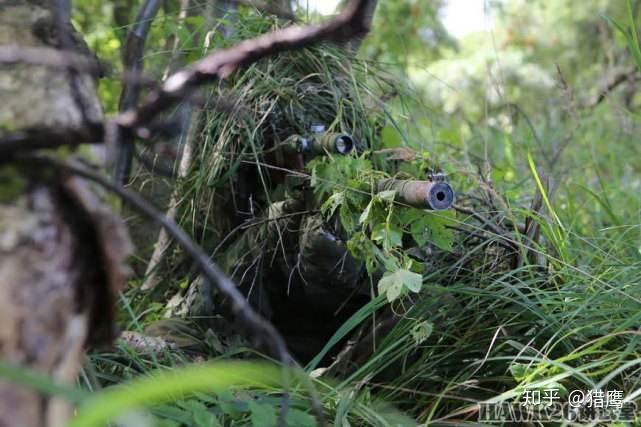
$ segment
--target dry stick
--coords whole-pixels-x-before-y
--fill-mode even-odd
[[[603,86],[593,98],[579,105],[579,109],[590,109],[597,106],[606,99],[609,94],[622,84],[627,82],[632,83],[639,80],[639,74],[636,66],[632,68],[620,71],[609,77],[608,81]]]
[[[322,25],[292,26],[241,42],[233,47],[215,52],[187,68],[177,72],[168,78],[159,89],[152,91],[138,109],[128,111],[116,117],[116,121],[123,129],[134,129],[149,123],[162,112],[184,99],[199,86],[227,77],[239,68],[271,55],[285,51],[304,48],[321,41],[340,41],[366,34],[370,26],[365,22],[368,0],[353,0],[348,6],[345,11],[332,20]]]
[[[362,21],[364,25],[368,28],[370,27],[374,17],[378,4],[378,0],[368,0],[363,8]],[[364,33],[359,37],[355,37],[347,41],[345,48],[349,50],[355,54],[359,49],[364,39]]]
[[[54,149],[63,146],[69,146],[73,147],[84,143],[101,142],[103,137],[103,130],[102,126],[87,126],[83,129],[78,129],[74,127],[70,127],[66,128],[62,127],[55,128],[45,127],[33,128],[11,132],[7,134],[0,133],[0,162],[7,160],[19,152],[24,151],[31,151],[39,149]]]
[[[145,0],[137,16],[136,21],[128,36],[124,57],[124,68],[136,75],[141,75],[144,65],[143,56],[145,43],[153,20],[160,6],[160,0]],[[134,135],[130,133],[122,133],[116,141],[116,157],[113,176],[114,182],[124,185],[129,181],[131,170],[134,148]],[[124,82],[119,104],[120,112],[135,108],[139,98],[140,86],[135,82]]]

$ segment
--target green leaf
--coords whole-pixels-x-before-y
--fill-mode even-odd
[[[382,129],[381,134],[381,141],[384,148],[394,148],[402,145],[402,141],[401,136],[394,126],[388,125]]]
[[[401,294],[404,287],[413,292],[419,292],[422,286],[422,276],[406,269],[399,269],[392,273],[386,273],[381,279],[378,284],[378,289],[379,293],[385,294],[389,302],[396,300]]]
[[[381,200],[389,202],[393,202],[396,194],[396,190],[388,190],[380,192],[375,196],[375,197]]]
[[[410,232],[412,236],[416,242],[419,246],[423,246],[429,242],[430,234],[427,222],[424,217],[410,224]]]
[[[451,211],[441,211],[437,212],[421,211],[417,210],[422,214],[410,223],[410,233],[418,245],[422,246],[429,242],[441,249],[448,251],[452,249],[454,241],[454,234],[453,230],[447,227],[455,224],[455,212]]]
[[[359,224],[363,224],[367,221],[369,220],[370,215],[374,201],[374,199],[372,199],[368,204],[364,211],[361,214],[359,218]]]
[[[338,207],[342,205],[346,201],[345,196],[345,192],[338,192],[331,195],[327,200],[321,207],[321,211],[323,215],[327,218],[332,217]]]
[[[309,414],[305,412],[298,409],[293,408],[288,411],[287,420],[287,425],[293,426],[308,427],[315,427],[316,423],[315,419]]]
[[[404,269],[402,269],[397,272],[399,282],[400,280],[406,288],[415,293],[419,292],[422,286],[422,277],[420,274]]]
[[[382,245],[384,250],[388,251],[395,247],[400,247],[402,244],[402,230],[394,225],[390,225],[383,223],[379,223],[373,228],[371,236],[372,240]]]
[[[420,209],[414,208],[401,208],[398,215],[400,223],[405,224],[410,224],[414,222],[422,219],[424,211]]]
[[[247,404],[251,413],[251,422],[254,427],[274,427],[277,423],[277,418],[275,409],[273,406],[265,404],[260,404],[255,401],[251,401]]]
[[[535,371],[535,367],[521,363],[514,363],[510,365],[509,369],[512,376],[517,382],[521,382],[529,376]]]
[[[393,275],[388,275],[390,276],[385,276],[379,281],[378,285],[378,289],[379,293],[386,295],[388,302],[391,302],[397,299],[401,294],[403,286],[400,282],[396,281]]]
[[[434,216],[430,219],[430,223],[428,227],[430,232],[430,239],[434,245],[441,249],[449,251],[452,250],[454,241],[454,234],[452,230],[445,227],[451,222],[438,216]]]
[[[345,230],[349,233],[353,232],[356,228],[357,224],[356,219],[356,212],[351,209],[347,203],[343,203],[340,207],[339,212],[340,220],[342,225]]]
[[[427,321],[423,321],[418,323],[414,326],[410,332],[411,335],[417,345],[421,344],[431,336],[433,330],[433,324]]]
[[[192,401],[190,407],[192,412],[193,422],[195,427],[219,427],[221,424],[217,419],[208,409],[205,405],[200,402],[196,401]]]

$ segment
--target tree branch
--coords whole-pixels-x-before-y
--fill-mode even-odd
[[[606,99],[608,95],[612,92],[619,86],[627,82],[631,83],[639,80],[639,74],[636,65],[634,68],[622,70],[610,76],[603,86],[595,96],[589,100],[581,104],[579,108],[586,109],[590,109],[597,106]]]
[[[354,0],[347,6],[346,10],[334,19],[322,25],[292,26],[252,39],[246,40],[230,48],[217,51],[187,68],[175,73],[166,80],[160,88],[151,92],[140,108],[127,111],[116,118],[117,123],[124,129],[134,129],[150,122],[162,112],[184,99],[199,86],[225,78],[238,69],[266,57],[286,51],[304,48],[321,41],[339,42],[363,35],[369,31],[368,13],[370,0]]]
[[[140,76],[144,66],[143,56],[145,43],[152,23],[160,5],[160,0],[145,0],[138,14],[134,25],[128,36],[124,57],[124,68],[133,75]],[[135,136],[131,133],[123,133],[116,142],[116,157],[114,165],[114,181],[123,185],[129,181],[134,150],[133,144]],[[136,107],[140,93],[140,85],[135,80],[130,82],[124,81],[119,104],[120,111],[125,111]]]
[[[9,160],[14,155],[20,152],[42,149],[54,149],[63,146],[76,146],[85,143],[101,143],[104,135],[102,126],[98,125],[87,126],[83,129],[78,129],[74,127],[64,128],[52,128],[46,127],[21,130],[4,134],[0,132],[0,162]]]
[[[52,68],[73,69],[78,72],[87,73],[98,77],[103,71],[101,65],[96,59],[74,52],[62,52],[57,49],[42,47],[32,47],[13,45],[0,46],[0,65],[7,65],[22,64],[47,66]]]

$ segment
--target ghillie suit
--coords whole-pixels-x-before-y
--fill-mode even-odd
[[[218,89],[212,99],[219,100],[227,98],[225,111],[214,105],[205,109],[210,111],[202,121],[202,133],[192,171],[181,184],[184,197],[179,218],[246,293],[255,307],[277,324],[286,336],[289,332],[299,336],[301,349],[309,348],[303,358],[308,359],[343,321],[369,298],[369,287],[362,287],[363,264],[352,257],[344,245],[349,236],[341,236],[335,224],[326,223],[321,217],[318,203],[309,185],[309,177],[304,165],[304,156],[293,147],[295,135],[312,136],[311,126],[322,122],[330,131],[352,136],[362,152],[375,137],[381,118],[353,95],[359,84],[351,78],[352,73],[364,71],[353,68],[343,52],[328,46],[281,56],[251,67],[227,86]],[[212,316],[225,303],[214,300],[213,295],[203,295],[198,279],[190,288],[187,302],[178,309],[179,313],[200,319]],[[309,325],[309,330],[295,331],[296,326]],[[228,99],[227,93],[237,94],[237,99]],[[317,341],[312,347],[304,341]],[[308,304],[311,297],[316,303]]]
[[[343,50],[325,46],[276,57],[252,66],[214,90],[196,128],[200,131],[190,172],[178,183],[182,199],[176,217],[238,284],[255,307],[282,332],[293,352],[302,361],[309,361],[351,316],[366,305],[380,309],[385,298],[396,303],[407,301],[406,291],[419,292],[423,275],[451,265],[449,281],[490,269],[502,270],[512,263],[513,247],[492,243],[477,253],[465,254],[466,245],[475,235],[463,236],[458,242],[453,230],[460,227],[451,210],[440,214],[417,208],[418,190],[437,188],[438,176],[424,154],[408,147],[383,147],[380,131],[394,127],[382,101],[392,98],[398,90],[368,64],[352,61]],[[198,278],[171,301],[168,315],[192,320],[205,330],[228,331],[225,319],[230,317],[225,304]],[[336,142],[336,134],[346,136],[355,147],[347,154],[325,142],[324,149],[306,149],[307,144],[329,138]],[[454,194],[436,192],[432,201],[450,207]],[[392,311],[376,319],[394,324],[400,316]],[[368,323],[358,334],[378,334],[379,330]],[[407,180],[420,183],[408,196],[405,186]],[[475,204],[487,202],[460,198],[459,203]],[[349,355],[350,360],[367,353],[362,344],[359,356]],[[324,359],[341,350],[335,347]],[[319,124],[326,133],[317,133]],[[257,25],[269,25],[263,19]]]

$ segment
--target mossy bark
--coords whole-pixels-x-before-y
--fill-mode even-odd
[[[121,285],[125,277],[120,264],[128,250],[122,227],[90,193],[87,182],[65,176],[59,172],[0,159],[0,359],[7,363],[36,370],[61,383],[73,383],[81,365],[86,345],[111,328],[109,310],[113,288]],[[92,76],[76,75],[76,93],[72,92],[69,70],[37,65],[0,65],[0,139],[14,132],[36,129],[40,131],[67,129],[80,130],[101,120],[101,111]],[[33,47],[59,49],[60,43],[48,2],[0,0],[0,45],[11,48]],[[62,399],[43,395],[29,388],[0,379],[0,426],[65,426],[72,408]],[[110,244],[104,241],[107,234],[117,236]],[[122,248],[123,253],[115,255]]]
[[[70,85],[69,73],[63,69],[55,69],[42,65],[17,64],[8,66],[0,65],[0,138],[4,134],[18,130],[52,128],[59,128],[81,130],[86,124],[84,118],[91,123],[99,122],[101,118],[101,110],[96,95],[95,83],[90,75],[80,75],[78,79],[80,93],[85,109],[81,110],[75,101]],[[23,47],[60,48],[53,17],[47,2],[37,1],[22,1],[0,0],[0,45],[19,49]],[[78,51],[86,50],[78,39]]]

